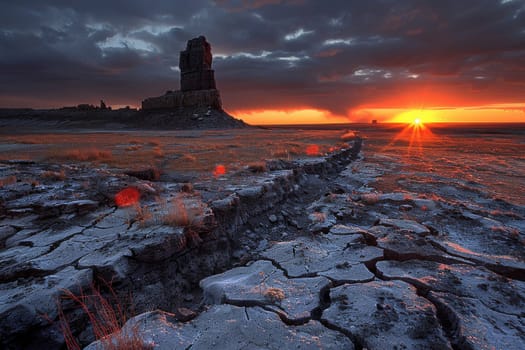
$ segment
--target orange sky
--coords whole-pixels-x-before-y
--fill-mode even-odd
[[[392,122],[397,123],[412,123],[416,118],[425,123],[449,123],[453,122],[464,123],[483,123],[488,122],[525,123],[525,104],[507,104],[503,105],[490,105],[471,107],[461,107],[417,108],[362,108],[350,111],[347,116],[335,115],[330,112],[316,109],[260,110],[247,110],[231,111],[232,114],[250,124],[257,125],[287,124],[342,123],[352,122],[357,123],[369,123],[373,120],[384,123]]]
[[[417,115],[426,122],[525,122],[525,9],[523,0],[501,0],[485,1],[482,6],[473,1],[428,1],[396,0],[384,5],[384,0],[334,1],[327,6],[317,1],[282,0],[234,1],[161,1],[151,5],[143,0],[127,0],[126,12],[114,1],[101,6],[96,2],[70,2],[66,5],[47,0],[4,1],[0,26],[0,108],[58,108],[86,103],[98,105],[101,99],[115,109],[121,106],[139,107],[143,99],[179,89],[181,72],[179,57],[191,39],[203,35],[211,46],[214,76],[225,110],[251,124],[354,123],[409,121]]]

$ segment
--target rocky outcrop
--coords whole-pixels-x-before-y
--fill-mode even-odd
[[[203,35],[199,37],[192,39],[187,42],[186,50],[180,52],[180,57],[179,64],[181,79],[180,83],[181,87],[180,91],[169,91],[164,95],[145,99],[142,103],[142,110],[182,109],[193,108],[206,108],[218,110],[222,110],[222,105],[220,95],[215,83],[214,72],[211,68],[212,62],[211,46]]]
[[[168,92],[164,95],[157,97],[152,97],[145,99],[142,103],[142,109],[145,110],[171,109],[188,108],[201,107],[219,110],[221,110],[222,106],[219,91],[215,89],[211,90],[180,91]]]
[[[250,126],[235,118],[223,110],[220,93],[215,84],[214,72],[211,68],[212,60],[210,43],[202,36],[188,41],[186,50],[182,51],[180,56],[181,90],[175,91],[167,91],[164,95],[146,98],[142,102],[142,110],[126,108],[113,110],[105,105],[104,101],[100,101],[100,108],[88,104],[75,107],[67,107],[60,109],[43,110],[21,109],[0,109],[0,128],[12,128],[13,132],[22,129],[37,129],[76,128],[83,129],[106,128],[112,130],[129,128],[152,129],[220,129],[245,128]]]
[[[187,42],[186,50],[182,51],[180,54],[179,66],[181,74],[181,91],[206,90],[212,90],[216,89],[214,74],[214,72],[211,68],[212,64],[212,59],[211,46],[203,35],[199,37],[192,39]]]
[[[152,109],[142,110],[131,109],[105,110],[97,109],[84,111],[59,109],[53,110],[22,110],[16,109],[10,110],[0,109],[0,127],[16,132],[23,130],[54,130],[58,128],[77,129],[100,129],[113,130],[138,129],[142,130],[213,129],[220,129],[243,128],[249,127],[246,123],[230,115],[222,109],[214,109],[213,105],[217,107],[219,99],[217,89],[186,92],[183,104],[190,106],[196,101],[204,107],[180,107],[168,109],[159,107],[172,104],[170,94],[149,100],[145,103],[151,104]]]

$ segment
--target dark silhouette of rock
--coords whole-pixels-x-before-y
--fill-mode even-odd
[[[142,101],[142,109],[145,110],[172,109],[191,108],[201,107],[222,110],[222,103],[220,97],[219,91],[215,89],[208,90],[180,91],[176,91],[157,97],[151,97]]]
[[[78,110],[86,111],[89,110],[95,110],[95,106],[91,104],[78,104],[76,108]]]
[[[180,52],[181,90],[175,91],[168,89],[164,95],[147,98],[142,101],[142,110],[137,110],[128,106],[113,110],[101,99],[100,105],[82,104],[72,107],[66,107],[56,110],[8,109],[0,109],[0,127],[32,128],[62,128],[66,126],[70,128],[99,128],[110,127],[111,129],[131,127],[145,129],[224,129],[249,127],[244,122],[233,117],[223,110],[220,94],[216,87],[213,70],[211,69],[212,61],[211,47],[203,35],[188,41],[185,51]]]
[[[162,96],[146,98],[142,103],[142,110],[182,109],[195,108],[207,108],[222,111],[222,105],[219,92],[216,88],[216,84],[212,68],[212,59],[211,46],[203,35],[188,41],[185,50],[180,52],[179,66],[181,73],[181,89],[178,91],[168,91]]]
[[[181,91],[205,90],[216,89],[216,86],[214,76],[214,72],[211,68],[212,62],[211,46],[203,35],[199,37],[189,40],[185,51],[181,51],[180,55],[179,66],[181,73]]]

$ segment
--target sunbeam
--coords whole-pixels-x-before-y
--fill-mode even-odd
[[[397,134],[394,137],[382,150],[384,151],[393,146],[398,142],[407,142],[407,147],[406,152],[409,156],[416,155],[422,155],[424,148],[424,143],[429,143],[436,139],[436,135],[432,132],[428,126],[424,124],[422,118],[416,117],[412,122],[408,124]]]

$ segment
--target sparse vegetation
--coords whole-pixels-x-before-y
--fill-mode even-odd
[[[154,220],[154,216],[150,209],[146,206],[142,206],[137,203],[134,207],[135,211],[136,211],[134,220],[138,222],[141,227],[149,226],[147,225]]]
[[[3,177],[5,178],[0,178],[0,187],[2,187],[13,184],[17,182],[17,177],[13,175],[14,176]]]
[[[263,294],[265,298],[271,302],[280,302],[285,298],[285,294],[283,290],[279,288],[270,287],[265,290]]]
[[[142,145],[134,144],[132,144],[132,145],[125,148],[126,151],[136,151],[142,149]]]
[[[154,147],[153,152],[154,157],[157,158],[164,158],[165,155],[163,150],[160,147],[156,146],[158,147]]]
[[[88,149],[74,149],[68,150],[64,152],[56,152],[52,154],[47,157],[48,160],[65,161],[78,161],[82,162],[89,161],[107,161],[112,159],[113,157],[111,152],[106,150],[101,150],[94,148],[90,148]]]
[[[163,211],[163,214],[160,219],[163,224],[184,227],[193,227],[198,228],[204,226],[203,220],[204,218],[205,204],[199,199],[186,197],[181,193],[173,198],[171,201],[165,203],[165,207]]]
[[[154,135],[146,133],[142,135],[124,132],[120,133],[45,134],[30,134],[10,136],[8,143],[20,146],[7,155],[1,155],[0,159],[24,159],[51,162],[83,162],[104,163],[110,166],[122,169],[129,169],[130,164],[139,164],[143,167],[153,166],[162,161],[163,172],[200,172],[208,175],[216,164],[223,164],[228,171],[262,162],[266,159],[280,159],[291,160],[297,157],[304,157],[307,145],[317,144],[322,152],[340,141],[340,130],[306,131],[301,132],[282,130],[273,131],[252,129],[254,130],[234,130],[226,137],[222,131],[208,130],[172,131],[168,134]],[[42,145],[42,147],[29,148],[24,146],[28,143]],[[254,167],[255,173],[263,170],[259,167]]]
[[[158,141],[156,140],[152,140],[148,142],[147,145],[149,146],[156,147],[160,147],[161,145],[162,144]]]
[[[326,213],[316,211],[310,214],[310,217],[313,222],[321,223],[325,221],[326,221],[327,217]]]
[[[81,348],[77,340],[71,331],[70,324],[62,308],[62,302],[65,300],[73,301],[83,312],[90,322],[95,338],[100,341],[103,349],[108,350],[137,350],[152,349],[154,345],[143,342],[136,328],[131,331],[121,330],[129,316],[126,312],[122,304],[118,299],[110,284],[106,282],[103,282],[109,291],[109,297],[104,296],[99,287],[92,284],[90,294],[85,294],[81,290],[79,296],[68,290],[64,290],[62,298],[58,304],[60,326],[68,350],[76,350]]]
[[[65,171],[66,170],[62,169],[59,171],[50,171],[52,170],[42,172],[41,177],[41,178],[50,180],[59,181],[63,181],[66,177]]]
[[[375,193],[367,193],[361,195],[361,202],[367,205],[373,205],[379,202],[379,198],[380,198],[379,194]]]
[[[184,154],[180,159],[186,162],[196,162],[197,160],[197,159],[194,155],[188,154]]]
[[[193,184],[191,183],[184,183],[181,187],[180,191],[186,193],[193,193],[194,191]]]
[[[250,172],[255,173],[263,173],[267,171],[267,169],[266,162],[262,161],[258,162],[253,162],[247,165],[247,168]]]

